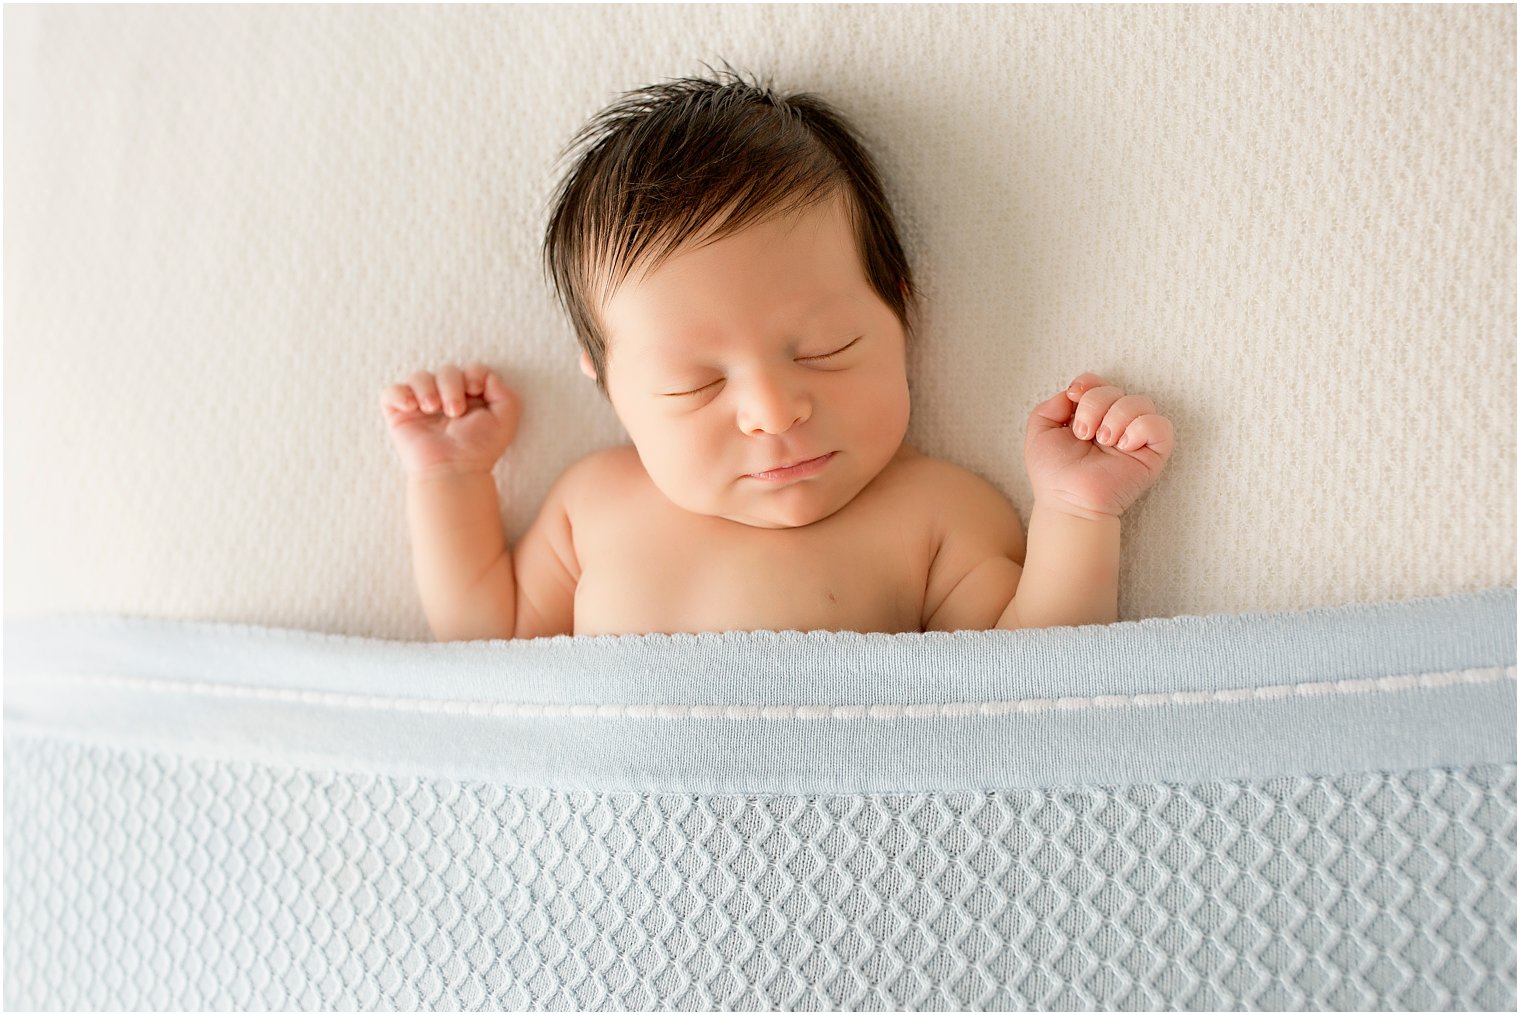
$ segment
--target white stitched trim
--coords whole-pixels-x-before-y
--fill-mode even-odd
[[[96,674],[12,675],[44,683],[64,679],[126,690],[406,713],[519,718],[707,719],[863,719],[882,720],[986,716],[1165,705],[1225,704],[1302,697],[1387,693],[1516,679],[1516,666],[1437,673],[1265,686],[1260,688],[1214,691],[1189,691],[953,703],[846,705],[710,705],[577,704],[556,705],[466,701],[341,693]]]

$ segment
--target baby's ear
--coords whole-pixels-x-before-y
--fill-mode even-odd
[[[585,376],[593,380],[597,379],[595,368],[589,353],[583,350],[580,354],[579,363],[581,371]]]

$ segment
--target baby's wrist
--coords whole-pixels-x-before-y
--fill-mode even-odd
[[[1098,511],[1080,505],[1076,505],[1056,497],[1041,497],[1037,495],[1034,504],[1034,511],[1102,523],[1107,522],[1119,523],[1121,515],[1113,513]]]
[[[471,480],[477,477],[483,477],[494,480],[492,466],[468,465],[456,463],[449,464],[414,470],[407,473],[407,483],[414,485],[429,485],[454,483]]]

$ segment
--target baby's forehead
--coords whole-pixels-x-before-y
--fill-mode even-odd
[[[856,202],[846,186],[837,185],[821,194],[802,191],[781,194],[751,208],[738,199],[704,219],[670,221],[649,232],[637,220],[623,223],[617,235],[587,246],[587,275],[602,306],[627,284],[636,284],[663,270],[670,261],[734,236],[782,224],[793,225],[822,216],[842,219],[858,242]]]

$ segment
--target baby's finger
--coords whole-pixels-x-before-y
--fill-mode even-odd
[[[445,414],[450,417],[462,416],[466,412],[466,407],[463,372],[457,367],[451,364],[440,368],[437,372],[438,389]]]
[[[416,397],[418,404],[422,411],[430,413],[438,412],[441,406],[436,380],[431,373],[424,371],[418,371],[409,378],[408,382]]]
[[[484,364],[477,361],[469,365],[464,372],[464,389],[467,396],[479,398],[484,397],[487,377],[490,373],[490,368]]]
[[[1038,423],[1040,430],[1058,429],[1066,425],[1070,419],[1073,407],[1064,391],[1035,406],[1030,415],[1030,423]]]
[[[1101,421],[1110,409],[1124,394],[1122,389],[1111,385],[1105,385],[1085,389],[1080,400],[1076,406],[1071,425],[1073,435],[1084,441],[1093,437]]]
[[[1071,382],[1066,393],[1068,398],[1073,402],[1078,402],[1086,391],[1096,387],[1108,386],[1110,382],[1099,376],[1090,372],[1081,374]]]
[[[1137,418],[1155,411],[1155,405],[1149,397],[1138,394],[1124,395],[1114,403],[1103,417],[1096,430],[1095,439],[1099,445],[1113,445],[1116,441]]]
[[[1148,446],[1165,460],[1171,453],[1174,445],[1174,429],[1170,420],[1163,415],[1152,413],[1137,418],[1128,428],[1117,446],[1121,451],[1135,451],[1144,446]]]
[[[517,399],[516,392],[505,384],[495,371],[488,371],[485,380],[484,397],[488,405],[494,405],[499,402]]]
[[[411,388],[404,384],[397,383],[388,386],[381,391],[381,402],[382,408],[400,411],[415,411],[418,407],[416,398]]]
[[[506,386],[494,372],[488,372],[484,396],[489,410],[503,425],[507,431],[507,440],[509,445],[514,439],[521,412],[520,400],[515,392]]]

